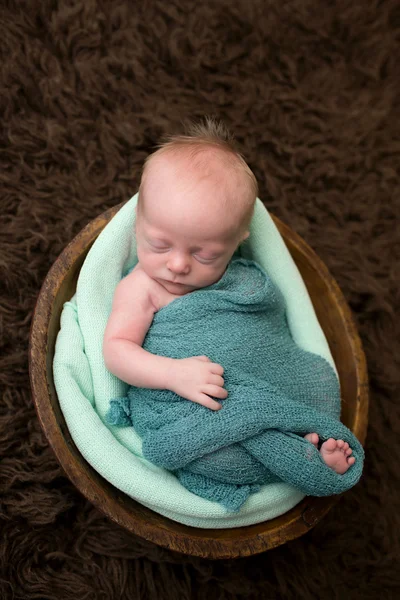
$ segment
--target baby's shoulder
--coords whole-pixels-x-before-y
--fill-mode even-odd
[[[151,300],[151,293],[152,281],[139,265],[136,265],[119,283],[116,289],[115,298],[121,302],[125,301],[129,302],[136,301],[146,302]]]
[[[144,289],[148,288],[151,284],[151,280],[138,263],[124,278],[120,281],[119,286],[132,287],[136,287],[140,283],[144,288]]]
[[[138,263],[127,276],[121,281],[120,286],[125,280],[125,290],[128,295],[137,299],[140,297],[141,301],[153,305],[155,313],[156,312],[171,302],[176,297],[165,290],[162,285],[148,275]]]

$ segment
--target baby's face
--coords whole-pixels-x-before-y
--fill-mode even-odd
[[[136,225],[137,251],[140,265],[151,278],[157,281],[169,292],[175,295],[183,295],[195,290],[211,285],[220,279],[238,245],[247,235],[241,235],[226,212],[216,200],[217,188],[208,181],[198,182],[190,188],[176,185],[176,181],[163,178],[146,181],[143,203],[138,211]]]

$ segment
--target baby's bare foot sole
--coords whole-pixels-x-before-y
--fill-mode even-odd
[[[320,451],[322,457],[325,463],[337,473],[340,474],[344,474],[355,462],[355,458],[350,456],[352,453],[352,449],[350,448],[348,443],[341,440],[336,440],[331,438],[322,444]]]

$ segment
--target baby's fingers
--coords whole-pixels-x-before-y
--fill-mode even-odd
[[[212,373],[209,377],[208,382],[208,384],[211,384],[222,387],[224,386],[224,379],[220,376]]]
[[[218,411],[223,407],[217,402],[204,393],[201,393],[194,401],[212,410]]]
[[[222,376],[224,372],[224,368],[220,365],[217,363],[211,363],[210,368],[211,370],[214,374]]]
[[[217,385],[209,384],[207,384],[202,387],[202,392],[210,396],[212,396],[218,398],[223,399],[227,398],[228,394],[227,390]]]

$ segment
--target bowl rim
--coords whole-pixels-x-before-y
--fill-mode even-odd
[[[38,296],[31,323],[29,343],[29,371],[33,401],[41,427],[59,463],[70,480],[93,505],[109,518],[132,533],[152,542],[180,553],[214,559],[231,558],[253,555],[278,546],[302,535],[315,526],[337,502],[341,495],[320,498],[307,496],[289,511],[273,519],[252,525],[225,529],[207,529],[193,527],[176,522],[145,507],[114,487],[93,469],[80,454],[74,443],[65,439],[65,428],[57,420],[50,402],[52,382],[48,380],[46,364],[50,320],[53,313],[54,301],[67,274],[82,254],[87,252],[103,228],[126,202],[110,208],[88,223],[72,240],[54,262],[43,283]],[[358,408],[352,430],[361,443],[365,442],[368,419],[368,378],[366,360],[357,328],[349,307],[338,285],[323,262],[301,237],[275,216],[271,215],[287,245],[288,240],[311,262],[314,268],[336,298],[338,311],[347,330],[355,363]],[[48,401],[40,401],[44,394]],[[81,253],[76,253],[78,247]]]

